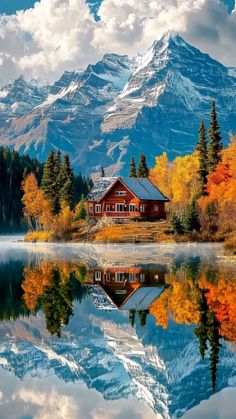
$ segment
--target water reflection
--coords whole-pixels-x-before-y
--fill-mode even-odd
[[[64,382],[81,380],[104,395],[106,399],[123,399],[132,394],[164,418],[179,417],[202,400],[210,396],[212,392],[235,384],[236,368],[235,361],[236,321],[235,299],[236,291],[236,271],[234,263],[227,263],[217,255],[205,258],[184,252],[170,255],[169,250],[155,262],[140,261],[136,263],[118,260],[94,263],[94,258],[58,258],[34,255],[10,262],[5,260],[0,263],[0,333],[5,342],[0,349],[0,364],[9,371],[13,370],[17,376],[38,376],[39,366],[44,372],[53,370]],[[49,335],[43,330],[42,313],[45,320],[45,325]],[[23,372],[21,362],[26,362],[27,370]]]

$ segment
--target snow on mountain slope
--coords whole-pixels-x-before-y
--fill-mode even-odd
[[[210,100],[215,99],[224,142],[228,141],[229,130],[236,131],[236,84],[235,69],[229,69],[184,41],[178,34],[169,31],[160,40],[153,43],[147,51],[131,60],[126,56],[107,54],[96,65],[89,65],[84,72],[65,72],[59,80],[46,91],[35,87],[23,89],[24,102],[22,106],[18,107],[22,100],[18,97],[22,89],[15,89],[10,102],[8,98],[8,86],[0,91],[0,116],[10,122],[2,124],[3,128],[0,133],[0,145],[11,146],[23,153],[27,152],[44,160],[51,148],[58,148],[70,154],[75,168],[86,173],[99,171],[101,166],[105,167],[107,175],[113,176],[119,173],[127,175],[131,155],[138,159],[140,152],[145,151],[149,165],[153,165],[155,156],[164,151],[168,152],[170,158],[191,152],[195,145],[200,121],[204,119],[209,124]]]

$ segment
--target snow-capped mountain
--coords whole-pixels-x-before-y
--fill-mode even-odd
[[[66,72],[50,89],[45,96],[45,89],[37,91],[33,90],[36,94],[25,94],[25,110],[18,114],[12,120],[12,112],[8,117],[5,110],[21,99],[14,98],[8,104],[7,88],[0,91],[0,101],[3,107],[1,117],[4,122],[0,137],[0,144],[13,146],[21,152],[27,152],[43,160],[51,148],[59,148],[64,152],[70,153],[75,168],[86,173],[95,172],[100,169],[101,165],[105,167],[107,175],[126,174],[129,169],[128,164],[132,155],[138,159],[140,152],[145,151],[149,165],[153,165],[155,156],[166,150],[170,157],[191,152],[195,146],[200,120],[204,119],[209,123],[210,103],[212,99],[216,100],[218,115],[225,143],[227,142],[229,130],[236,131],[236,84],[235,69],[226,67],[187,43],[177,34],[168,32],[142,54],[131,60],[126,56],[107,54],[96,65],[89,65],[84,72]]]
[[[39,378],[54,375],[66,382],[85,382],[88,388],[93,388],[103,394],[104,399],[114,400],[128,397],[132,395],[147,405],[156,413],[160,413],[164,419],[180,417],[188,410],[212,394],[210,376],[209,359],[200,360],[198,343],[189,327],[172,324],[165,330],[155,326],[153,317],[149,316],[147,327],[141,328],[137,323],[134,329],[129,324],[128,315],[117,312],[104,312],[96,310],[87,298],[80,306],[74,305],[74,316],[63,333],[61,339],[50,337],[45,329],[43,317],[40,313],[36,317],[22,318],[14,322],[10,321],[0,327],[1,344],[0,349],[0,363],[1,367],[13,373],[22,380],[27,377]],[[231,385],[235,385],[236,368],[235,363],[235,354],[228,351],[225,343],[220,354],[220,363],[218,367],[218,390]]]
[[[9,84],[5,87],[0,90],[0,116],[1,126],[7,126],[11,123],[12,119],[26,114],[34,109],[38,105],[47,97],[49,90],[49,86],[41,87],[37,85],[36,81],[31,83],[26,81],[22,75],[12,83]]]

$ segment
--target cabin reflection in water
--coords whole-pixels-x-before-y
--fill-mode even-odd
[[[132,325],[134,320],[132,317],[134,317],[136,311],[139,312],[140,321],[141,326],[145,324],[145,320],[141,320],[142,316],[146,317],[150,306],[155,299],[161,294],[165,287],[165,276],[167,272],[167,267],[159,264],[150,264],[128,267],[96,267],[95,269],[87,271],[87,282],[92,285],[92,293],[94,298],[94,302],[97,308],[108,310],[117,309],[130,311],[130,318]],[[140,313],[144,313],[140,316]]]

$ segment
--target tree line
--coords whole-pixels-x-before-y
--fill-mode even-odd
[[[28,155],[22,156],[17,152],[8,148],[0,147],[0,232],[15,232],[25,230],[26,226],[23,215],[23,204],[22,200],[23,196],[22,183],[30,173],[33,173],[37,184],[41,185],[46,194],[50,194],[54,201],[54,211],[58,213],[61,201],[66,198],[71,206],[75,206],[80,201],[82,194],[86,195],[92,187],[92,182],[90,178],[84,178],[81,174],[75,175],[70,167],[69,156],[62,156],[60,152],[50,152],[48,159],[44,165],[40,163],[37,159],[31,159]]]
[[[156,157],[156,164],[150,171],[149,178],[170,199],[169,212],[173,232],[180,235],[186,234],[196,239],[211,240],[227,240],[233,245],[236,241],[235,233],[236,229],[236,203],[235,199],[236,181],[236,137],[232,132],[230,135],[230,141],[227,147],[223,147],[221,131],[216,110],[216,106],[215,101],[212,101],[210,114],[209,129],[207,130],[205,121],[201,121],[198,134],[198,138],[195,149],[192,154],[176,157],[173,161],[169,161],[166,153]]]

